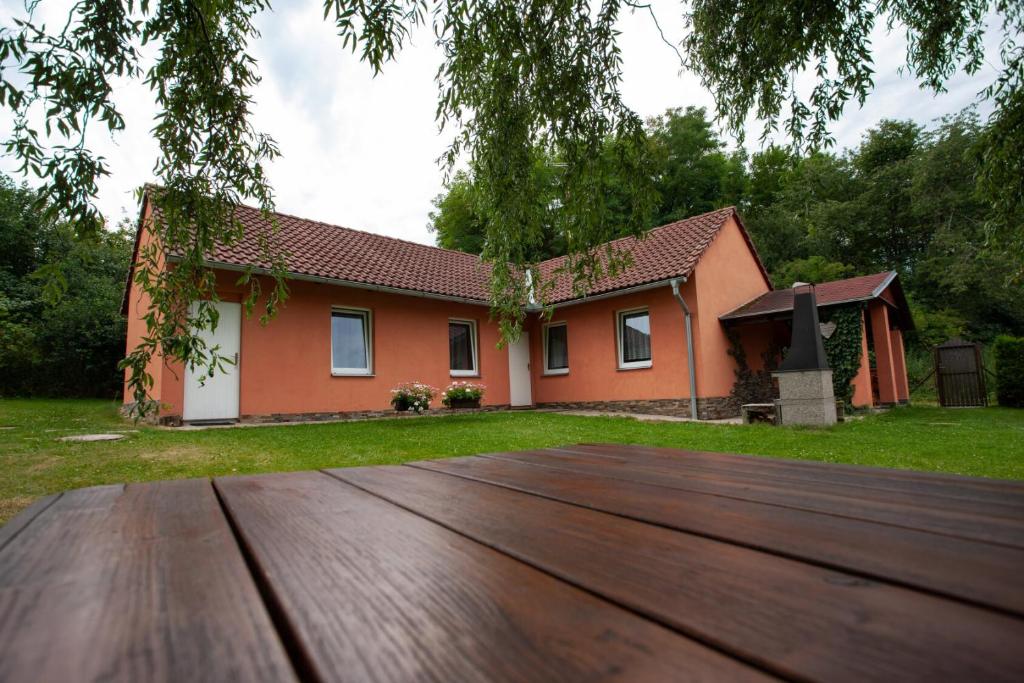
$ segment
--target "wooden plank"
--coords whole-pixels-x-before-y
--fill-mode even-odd
[[[626,466],[637,462],[669,466],[679,471],[691,472],[693,476],[725,479],[739,483],[769,484],[786,488],[812,488],[817,493],[858,500],[882,502],[943,511],[957,511],[969,515],[1006,518],[1014,522],[1024,519],[1024,492],[998,491],[972,495],[954,495],[950,491],[956,489],[946,486],[928,490],[916,482],[900,487],[898,474],[870,479],[862,477],[854,481],[842,478],[843,466],[806,470],[791,467],[786,464],[758,462],[758,458],[733,456],[729,459],[716,459],[716,454],[672,449],[662,449],[605,445],[560,448],[553,452],[602,456]]]
[[[640,462],[636,461],[621,462],[600,455],[551,449],[546,451],[499,453],[486,455],[542,466],[580,471],[679,490],[711,494],[870,521],[973,540],[1024,548],[1024,525],[1020,520],[973,515],[956,511],[894,504],[884,501],[867,500],[854,496],[841,496],[819,493],[812,484],[785,486],[776,483],[739,482],[726,477],[698,476],[671,463]]]
[[[495,458],[471,457],[413,463],[418,467],[456,475],[721,540],[936,592],[1024,615],[1024,551],[859,520],[698,493],[682,493],[670,489],[580,472],[537,467],[514,461]]]
[[[609,444],[580,444],[566,447],[562,450],[600,454],[622,460],[653,459],[660,461],[668,460],[694,467],[762,475],[770,475],[803,481],[826,482],[833,485],[844,484],[855,487],[926,495],[946,499],[974,501],[985,503],[1001,503],[1012,507],[1019,512],[1024,500],[1024,482],[993,479],[811,461],[646,446]]]
[[[293,680],[293,671],[208,481],[193,480],[90,488],[67,492],[38,516],[0,552],[0,681],[104,681]]]
[[[260,573],[265,576],[278,608],[292,626],[312,672],[324,678],[354,680],[520,681],[617,679],[663,681],[699,678],[718,680],[761,678],[761,674],[731,659],[400,508],[321,473],[302,473],[217,479],[215,484]]]
[[[786,677],[839,681],[934,679],[960,680],[1017,678],[1024,663],[1024,652],[1016,645],[1024,640],[1024,621],[987,610],[713,540],[410,466],[331,470],[331,474],[582,587]]]
[[[36,500],[4,525],[0,526],[0,551],[16,536],[20,533],[41,513],[56,501],[62,495],[58,493],[42,497]]]

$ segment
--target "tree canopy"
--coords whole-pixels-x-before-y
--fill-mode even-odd
[[[98,396],[111,399],[122,390],[122,381],[115,369],[124,352],[125,321],[120,309],[133,243],[132,230],[102,231],[88,238],[77,239],[69,225],[49,220],[36,207],[36,191],[16,186],[8,177],[0,175],[0,264],[0,395]]]
[[[155,304],[142,344],[124,361],[139,408],[148,408],[146,364],[153,355],[214,367],[226,361],[199,339],[195,330],[216,325],[214,280],[204,260],[217,243],[234,243],[241,233],[232,208],[244,198],[269,210],[274,204],[264,165],[278,154],[275,142],[252,125],[252,91],[260,76],[249,46],[257,36],[253,17],[270,9],[266,0],[82,0],[74,5],[66,23],[55,28],[42,25],[29,13],[0,34],[0,105],[13,114],[16,127],[4,146],[25,172],[43,178],[39,206],[73,227],[79,236],[96,235],[102,223],[93,205],[98,178],[107,172],[105,161],[89,149],[87,130],[96,126],[117,133],[126,123],[112,96],[116,78],[143,79],[151,88],[160,111],[153,131],[161,151],[153,169],[161,187],[154,194],[156,243],[182,255],[175,269],[160,271],[148,252],[135,276]],[[554,231],[569,257],[566,271],[579,283],[627,264],[622,255],[608,251],[602,259],[596,247],[622,231],[640,233],[656,204],[643,123],[621,98],[621,57],[616,26],[621,11],[647,7],[631,0],[498,1],[400,0],[378,3],[324,0],[324,15],[337,29],[340,47],[356,51],[375,73],[397,56],[413,28],[429,24],[440,47],[438,121],[458,133],[445,158],[448,168],[464,157],[474,171],[474,206],[487,225],[481,253],[492,265],[492,309],[506,338],[515,338],[529,294],[526,273]],[[1024,241],[1018,228],[1024,194],[1024,96],[1022,92],[1024,8],[1017,0],[963,0],[953,3],[889,0],[873,3],[796,3],[785,0],[689,0],[682,10],[689,32],[682,51],[686,63],[715,94],[719,115],[738,133],[751,112],[776,129],[780,123],[796,144],[825,145],[829,127],[851,99],[863,102],[872,88],[871,29],[880,21],[908,36],[907,68],[928,87],[938,91],[956,70],[977,71],[984,57],[982,37],[989,9],[997,11],[1003,34],[999,74],[986,94],[997,106],[981,140],[980,187],[994,209],[984,229],[1022,259]],[[248,311],[258,302],[263,318],[270,318],[287,293],[280,258],[267,246],[265,256],[277,286],[261,293],[257,278],[242,277],[249,288]],[[545,202],[536,192],[537,149],[559,155],[557,197]],[[685,116],[670,121],[663,134],[691,136]],[[706,179],[668,173],[658,181],[683,187]],[[893,247],[905,256],[918,246],[902,231]],[[816,79],[808,97],[795,84],[804,71]],[[602,201],[609,182],[622,191],[616,204]],[[674,195],[681,204],[668,207],[669,212],[691,211],[690,200]],[[154,46],[156,60],[144,64],[141,47]]]

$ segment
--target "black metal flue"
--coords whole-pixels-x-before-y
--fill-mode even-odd
[[[790,346],[785,358],[778,371],[830,370],[821,337],[816,298],[813,286],[805,285],[795,288],[792,327],[792,336]]]

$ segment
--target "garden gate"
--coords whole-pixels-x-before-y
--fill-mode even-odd
[[[970,407],[987,405],[987,398],[980,344],[968,342],[961,339],[952,339],[934,348],[935,373],[939,402],[943,407]]]

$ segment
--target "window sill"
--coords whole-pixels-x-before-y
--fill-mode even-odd
[[[333,370],[332,369],[331,376],[336,377],[373,377],[376,375],[372,372],[349,372]]]
[[[450,371],[450,377],[471,378],[480,378],[480,372],[469,371]]]
[[[541,374],[544,376],[564,376],[569,374],[569,368],[562,369],[546,370]]]
[[[652,362],[642,362],[638,363],[634,363],[626,365],[619,365],[617,369],[621,371],[639,370],[652,368],[653,364]]]

